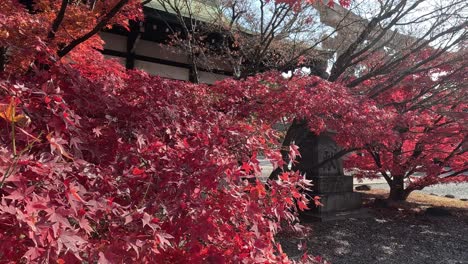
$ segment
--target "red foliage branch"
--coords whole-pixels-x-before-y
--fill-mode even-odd
[[[357,176],[370,177],[380,173],[385,176],[392,189],[400,188],[394,185],[401,186],[401,195],[395,199],[405,199],[409,193],[437,183],[468,182],[468,176],[466,172],[468,168],[467,135],[468,118],[466,101],[468,94],[466,87],[467,64],[461,59],[447,63],[453,56],[466,56],[462,50],[458,52],[447,53],[445,57],[435,60],[428,65],[427,69],[408,76],[376,98],[377,106],[389,114],[386,121],[393,135],[392,140],[386,142],[376,137],[373,143],[367,146],[365,155],[353,155],[348,160],[347,165],[352,168],[360,168],[361,172]],[[432,55],[434,51],[424,49],[421,53],[415,54],[401,65],[402,68],[410,67],[412,63],[422,60]],[[370,87],[386,85],[394,80],[385,76],[380,78],[369,81],[357,88],[365,91]]]
[[[277,166],[282,161],[277,150],[278,136],[270,126],[283,119],[306,118],[315,132],[340,128],[353,121],[357,126],[341,130],[336,138],[346,146],[364,143],[368,137],[386,136],[385,131],[376,133],[366,127],[369,123],[384,127],[382,113],[368,101],[354,97],[343,87],[312,77],[300,77],[287,81],[276,73],[260,75],[244,81],[227,80],[210,87],[152,77],[140,71],[127,71],[115,61],[105,59],[95,48],[103,45],[98,37],[94,36],[75,48],[62,60],[57,59],[56,52],[61,45],[92,29],[97,20],[109,6],[98,6],[91,10],[85,5],[70,5],[60,27],[51,27],[60,7],[56,2],[36,1],[37,14],[30,14],[14,1],[0,3],[0,45],[8,48],[10,60],[0,79],[0,187],[0,259],[10,261],[76,263],[152,262],[156,259],[169,263],[186,262],[260,262],[264,263],[290,262],[274,238],[282,223],[298,230],[296,212],[307,207],[308,201],[301,190],[311,186],[297,173],[285,173],[266,190],[257,177],[260,171],[256,153],[263,153]],[[122,22],[125,18],[138,16],[138,11],[124,8],[111,22]],[[56,32],[54,39],[46,38],[51,28]],[[291,156],[296,155],[297,149],[292,148]]]

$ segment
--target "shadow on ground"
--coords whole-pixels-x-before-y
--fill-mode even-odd
[[[428,204],[421,203],[413,203],[393,204],[384,208],[375,206],[372,199],[380,196],[366,195],[366,205],[371,211],[371,218],[351,219],[329,222],[306,224],[312,229],[306,238],[289,235],[280,236],[279,238],[284,249],[291,258],[297,259],[304,253],[297,248],[299,244],[305,245],[309,253],[313,255],[320,255],[331,263],[340,264],[356,263],[361,264],[375,263],[384,264],[410,264],[468,264],[468,213],[467,209],[445,207],[453,215],[447,216],[435,216],[425,214],[425,208]]]

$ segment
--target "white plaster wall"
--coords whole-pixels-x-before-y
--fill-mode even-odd
[[[189,80],[189,70],[184,68],[175,67],[161,64],[143,61],[139,60],[135,60],[135,67],[139,69],[141,69],[149,73],[149,74],[156,75],[167,78],[181,80]]]
[[[213,84],[214,83],[217,81],[222,80],[226,78],[227,78],[231,77],[229,76],[218,74],[208,72],[200,71],[199,72],[199,78],[201,83]]]
[[[135,54],[155,58],[163,59],[176,62],[184,63],[188,63],[188,57],[176,48],[171,46],[159,44],[141,39],[137,40]],[[189,80],[189,70],[185,68],[181,68],[157,63],[135,60],[135,67],[144,70],[150,74],[172,79],[183,80]],[[126,52],[126,37],[115,34],[105,32],[101,32],[100,35],[105,42],[105,48],[111,50],[123,52]],[[199,71],[200,78],[200,82],[210,84],[212,84],[217,81],[230,77],[225,75],[212,73],[203,71]],[[223,61],[214,57],[210,64],[214,64],[218,65],[217,69],[229,70],[229,66]],[[108,55],[104,56],[108,58],[115,58],[125,66],[126,59],[125,58]]]
[[[124,36],[119,35],[105,32],[100,32],[100,36],[105,42],[104,48],[106,49],[123,52],[126,52],[126,44],[127,38]]]
[[[136,44],[136,48],[135,52],[137,55],[141,55],[154,58],[158,58],[182,63],[188,63],[188,57],[181,51],[177,48],[144,40],[139,40]]]
[[[126,59],[122,57],[108,55],[104,55],[104,57],[110,59],[114,59],[118,61],[123,65],[127,64],[126,63]]]

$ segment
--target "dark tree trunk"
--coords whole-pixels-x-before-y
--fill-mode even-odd
[[[391,182],[390,187],[390,193],[388,199],[394,201],[405,201],[409,195],[409,191],[405,190],[404,185],[404,177],[401,175],[396,175]]]
[[[0,47],[0,72],[6,71],[5,70],[6,65],[7,63],[7,48],[5,47]]]
[[[195,59],[193,59],[192,62],[191,66],[190,64],[189,75],[189,80],[190,82],[198,84],[200,82],[199,77],[199,73],[198,68],[196,64]]]
[[[130,30],[127,37],[126,58],[126,69],[134,69],[135,65],[135,61],[136,51],[135,53],[137,39],[139,38],[140,32],[140,22],[130,21]]]

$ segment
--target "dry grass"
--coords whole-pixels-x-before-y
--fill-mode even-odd
[[[412,192],[405,203],[410,204],[418,205],[422,207],[430,206],[443,207],[457,209],[468,209],[468,201],[462,201],[458,199],[449,198],[432,195],[422,193],[418,192]],[[369,191],[361,191],[364,195],[364,197],[371,198],[387,198],[388,194],[388,190],[378,189],[374,189]]]
[[[364,202],[364,206],[376,209],[380,213],[392,215],[394,211],[392,210],[397,210],[405,216],[414,216],[424,214],[427,208],[432,207],[438,207],[443,208],[451,212],[452,216],[462,219],[468,219],[468,202],[459,200],[460,199],[449,198],[417,192],[412,192],[406,201],[398,202],[391,202],[387,201],[385,207],[387,208],[382,208],[382,205],[377,204],[374,202],[376,198],[385,199],[388,197],[388,190],[380,189],[374,189],[369,191],[359,191],[363,194]]]
[[[387,202],[386,208],[381,208],[381,206],[374,203],[376,198],[385,199],[388,197],[388,190],[380,189],[375,189],[368,191],[359,191],[363,194],[364,202],[364,206],[373,208],[383,214],[388,216],[393,214],[395,217],[394,210],[401,212],[400,216],[409,217],[413,217],[424,214],[425,210],[430,207],[440,207],[450,211],[451,215],[467,223],[468,223],[468,202],[457,199],[443,197],[417,192],[412,192],[406,201],[398,202]]]

